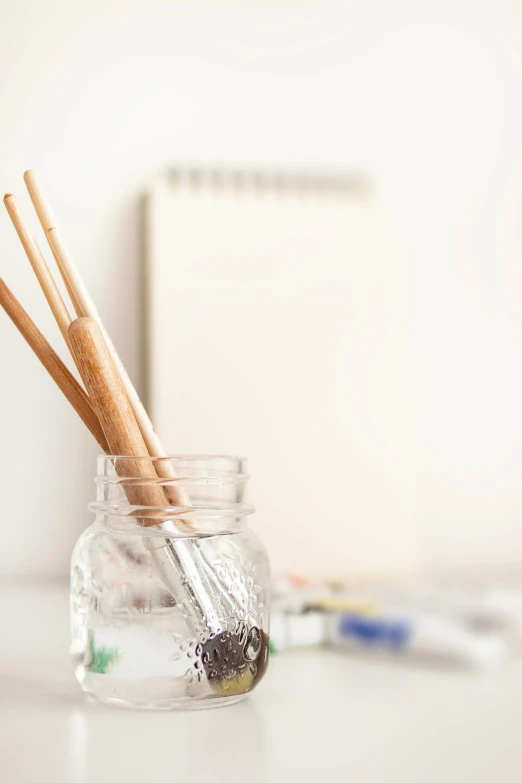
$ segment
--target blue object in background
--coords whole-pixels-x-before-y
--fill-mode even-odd
[[[395,650],[402,650],[407,644],[414,629],[406,620],[369,617],[354,613],[344,613],[340,619],[339,624],[339,634],[341,638],[353,638],[368,646],[381,646]]]

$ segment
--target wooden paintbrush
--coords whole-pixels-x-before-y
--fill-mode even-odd
[[[78,317],[87,316],[96,321],[101,328],[116,369],[139,427],[149,455],[158,458],[164,458],[155,464],[156,472],[162,477],[175,479],[176,475],[167,458],[168,456],[129,377],[103,324],[93,301],[74,264],[59,231],[50,206],[45,196],[34,171],[28,169],[23,176],[30,196],[52,251]],[[173,484],[164,488],[168,499],[174,505],[190,507],[190,500],[184,488]]]
[[[184,488],[168,483],[164,487],[153,482],[159,477],[175,480],[176,476],[169,460],[149,458],[165,458],[166,454],[107,334],[91,299],[72,262],[56,227],[49,207],[43,196],[33,172],[27,172],[24,177],[35,208],[52,250],[78,318],[73,323],[39,248],[30,233],[13,196],[9,193],[4,199],[6,207],[62,333],[73,355],[90,396],[90,416],[98,421],[97,431],[99,440],[100,423],[103,430],[101,445],[116,454],[126,455],[126,459],[117,461],[118,474],[130,478],[143,478],[144,484],[129,483],[125,490],[130,503],[137,506],[136,515],[144,525],[156,524],[168,517],[169,504],[176,505],[176,522],[180,526],[180,506],[189,512],[190,502]],[[231,633],[222,627],[211,596],[216,588],[215,575],[205,575],[200,563],[201,553],[193,541],[164,539],[165,545],[156,549],[145,536],[144,543],[151,554],[165,583],[176,599],[188,608],[186,618],[195,635],[206,639],[203,645],[202,662],[213,692],[231,694],[246,692],[265,670],[268,653],[268,638],[255,626],[243,626],[238,633]],[[75,407],[85,402],[83,389],[80,396],[76,393]],[[201,618],[207,618],[206,626],[202,626]]]
[[[145,538],[144,543],[160,568],[175,597],[183,596],[183,612],[194,636],[203,640],[201,658],[210,687],[216,694],[233,695],[249,691],[257,677],[262,676],[268,657],[268,640],[263,632],[255,626],[248,629],[245,625],[235,634],[227,630],[216,615],[210,587],[197,560],[198,552],[184,540],[173,542],[167,538],[158,550],[154,543]],[[117,462],[118,475],[143,479],[143,483],[126,487],[126,493],[130,503],[139,507],[135,513],[152,512],[151,507],[159,507],[158,514],[162,521],[169,518],[169,509],[162,486],[146,483],[157,477],[139,429],[100,328],[94,320],[87,318],[78,318],[69,326],[69,341],[80,373],[105,434],[112,453],[135,457]],[[141,520],[144,525],[157,524],[159,519],[145,517]]]

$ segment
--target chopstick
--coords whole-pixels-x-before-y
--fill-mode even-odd
[[[37,357],[105,452],[109,451],[108,444],[96,414],[87,395],[32,320],[4,281],[0,277],[0,304],[31,348]]]

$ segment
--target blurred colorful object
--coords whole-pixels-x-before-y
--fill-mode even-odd
[[[499,665],[520,649],[522,622],[522,596],[513,590],[499,589],[479,590],[418,585],[414,587],[357,586],[344,584],[313,581],[291,575],[284,575],[274,578],[274,597],[271,621],[271,640],[274,653],[288,649],[322,645],[360,655],[369,655],[380,659],[388,657],[431,664],[478,669]]]

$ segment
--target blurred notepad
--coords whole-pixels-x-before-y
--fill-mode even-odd
[[[148,401],[157,430],[170,453],[235,453],[250,457],[250,499],[256,506],[255,527],[269,548],[274,568],[320,575],[352,576],[410,572],[416,566],[406,374],[405,279],[387,224],[373,195],[350,180],[301,185],[280,179],[252,182],[202,177],[166,178],[153,187],[147,203],[147,317]]]

